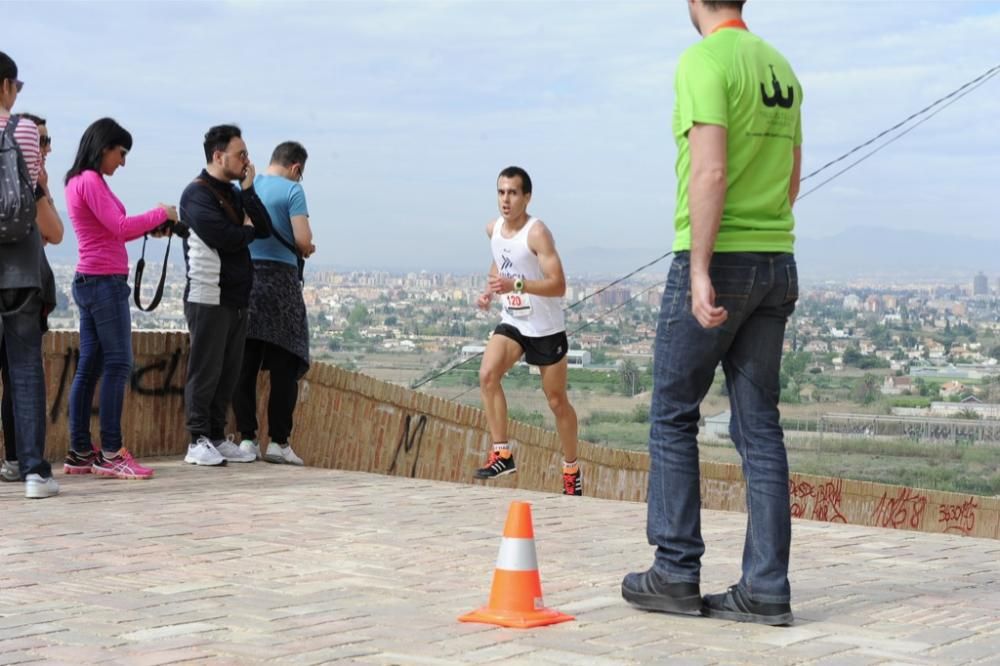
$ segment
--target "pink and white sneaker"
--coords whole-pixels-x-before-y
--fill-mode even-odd
[[[139,464],[128,450],[123,447],[114,456],[101,452],[92,466],[92,473],[98,476],[130,480],[135,479],[149,479],[153,477],[154,470]]]

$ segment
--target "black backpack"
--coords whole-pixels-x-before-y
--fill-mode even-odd
[[[0,138],[0,244],[13,244],[20,243],[31,235],[35,229],[36,211],[35,199],[27,166],[20,148],[16,141],[14,134],[19,118],[13,115],[8,118],[6,126]]]

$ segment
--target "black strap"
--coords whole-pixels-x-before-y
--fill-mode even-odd
[[[268,217],[270,230],[272,236],[295,256],[297,264],[298,278],[300,286],[304,286],[304,268],[305,260],[301,252],[298,247],[286,240],[282,235],[278,233],[271,220]],[[241,225],[242,221],[232,206],[209,182],[202,178],[196,178],[194,182],[207,188],[215,194],[217,199],[222,207],[233,221]]]
[[[158,306],[162,298],[165,285],[170,247],[173,234],[168,235],[167,240],[167,244],[160,278],[153,298],[149,305],[145,307],[141,304],[140,298],[141,284],[145,266],[145,253],[148,234],[144,234],[143,239],[143,243],[141,256],[136,265],[136,272],[134,281],[133,296],[134,304],[141,311],[146,312],[150,312]]]

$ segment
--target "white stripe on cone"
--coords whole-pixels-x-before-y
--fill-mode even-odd
[[[537,559],[533,539],[502,537],[501,544],[495,568],[511,571],[533,571],[538,569]]]

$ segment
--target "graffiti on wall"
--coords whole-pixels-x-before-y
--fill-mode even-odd
[[[927,497],[910,488],[901,488],[891,497],[888,491],[884,492],[872,516],[873,524],[879,527],[919,529],[923,519],[925,509],[928,503]]]
[[[791,516],[797,518],[807,518],[818,521],[840,523],[847,523],[847,519],[841,512],[841,505],[844,481],[840,479],[835,479],[818,485],[803,481],[797,483],[793,480],[789,480],[791,505]],[[811,502],[812,510],[808,510]]]
[[[944,526],[944,532],[958,533],[968,535],[973,532],[976,522],[976,510],[979,506],[974,497],[969,497],[969,499],[960,504],[939,504],[939,524]]]
[[[415,478],[422,440],[427,422],[427,416],[422,414],[417,418],[413,415],[406,414],[404,419],[399,441],[391,464],[388,470],[388,474],[394,474],[400,457],[400,453],[403,452],[404,461],[413,449],[412,464],[409,476]]]
[[[143,396],[158,397],[184,395],[184,387],[178,375],[183,350],[179,347],[167,357],[162,356],[143,365],[135,365],[131,373],[130,386],[132,391]],[[49,415],[51,423],[56,423],[62,413],[68,414],[68,396],[79,362],[79,348],[68,347],[62,356],[58,382]],[[94,404],[92,414],[99,414],[98,405]]]

